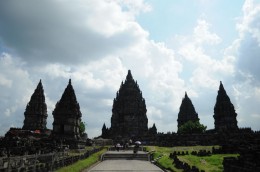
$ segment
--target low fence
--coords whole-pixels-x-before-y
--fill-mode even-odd
[[[95,153],[101,150],[103,148],[97,148],[85,152],[85,153],[79,155],[71,156],[66,152],[57,152],[46,154],[39,154],[22,156],[10,157],[4,157],[0,158],[0,171],[3,172],[26,172],[24,171],[33,172],[37,171],[46,172],[53,171],[63,167],[66,166],[70,165],[80,160],[87,158],[94,153]]]

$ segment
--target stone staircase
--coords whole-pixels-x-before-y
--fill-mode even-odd
[[[141,151],[137,151],[139,152],[134,154],[133,151],[129,150],[125,150],[127,151],[109,151],[103,154],[101,158],[102,161],[107,160],[137,160],[150,161],[150,154],[146,152]]]

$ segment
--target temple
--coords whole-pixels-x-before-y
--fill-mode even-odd
[[[178,126],[178,131],[180,127],[181,126],[187,122],[189,121],[196,122],[194,121],[199,121],[198,115],[192,103],[192,102],[188,96],[186,92],[185,91],[185,96],[182,101],[180,108],[180,110],[178,114],[178,120],[177,118]]]
[[[77,101],[75,93],[73,87],[71,83],[71,78],[61,98],[57,103],[55,108],[53,112],[54,121],[53,124],[53,131],[52,133],[55,138],[65,139],[78,140],[80,139],[80,133],[79,129],[82,115],[80,109],[79,103]]]
[[[156,136],[157,132],[157,128],[155,124],[155,122],[152,127],[148,129],[149,135],[152,136]]]
[[[46,129],[46,124],[47,124],[46,120],[48,115],[47,114],[47,106],[45,102],[45,99],[44,92],[41,80],[40,80],[37,86],[37,87],[32,95],[30,100],[26,107],[26,109],[24,113],[25,118],[24,120],[24,124],[22,128],[22,129],[27,130],[31,130],[33,131],[38,130],[42,130]]]
[[[119,90],[113,103],[112,112],[111,123],[110,134],[111,138],[139,138],[147,135],[148,131],[148,120],[146,114],[147,110],[146,107],[145,100],[142,96],[142,92],[141,92],[137,83],[133,78],[130,70],[128,70],[128,74],[124,83],[122,82]]]
[[[223,86],[222,82],[220,82],[220,84],[217,97],[216,99],[216,103],[214,109],[214,116],[213,116],[215,120],[214,125],[215,123],[215,130],[218,131],[226,130],[231,131],[238,130],[237,122],[236,117],[237,117],[237,113],[235,111],[234,107],[229,98]]]

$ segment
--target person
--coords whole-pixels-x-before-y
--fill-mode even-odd
[[[137,153],[139,148],[139,144],[135,144],[133,151],[135,155]]]
[[[126,147],[126,143],[124,141],[123,143],[123,151],[124,151]]]
[[[129,140],[129,145],[132,145],[132,139]]]
[[[118,152],[121,146],[120,143],[117,143],[116,148]]]

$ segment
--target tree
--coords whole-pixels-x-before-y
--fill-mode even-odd
[[[190,121],[187,122],[180,126],[178,130],[178,133],[183,134],[188,134],[201,133],[205,132],[205,131],[207,127],[207,126],[202,125],[204,124],[200,124],[198,120],[194,122],[190,120]]]
[[[106,126],[104,122],[102,129],[102,136],[101,134],[102,138],[109,138],[109,130]]]
[[[82,122],[81,120],[79,128],[80,135],[83,135],[85,131],[85,124],[86,126],[85,122]]]

